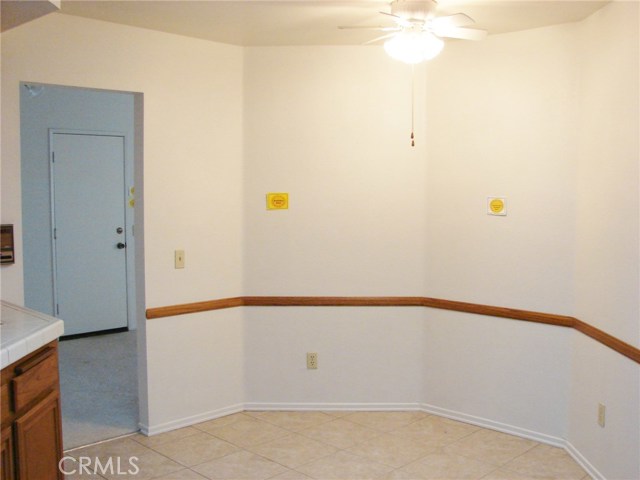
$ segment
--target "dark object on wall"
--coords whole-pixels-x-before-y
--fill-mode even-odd
[[[14,248],[14,244],[13,225],[8,224],[4,224],[0,226],[1,236],[0,247],[1,255],[0,264],[11,264],[15,263]]]

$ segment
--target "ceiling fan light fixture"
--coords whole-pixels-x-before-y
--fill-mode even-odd
[[[444,45],[443,41],[434,35],[427,31],[404,30],[385,42],[384,48],[388,55],[397,60],[410,64],[415,64],[432,59],[442,51]]]

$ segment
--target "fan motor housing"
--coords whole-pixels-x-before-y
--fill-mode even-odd
[[[438,3],[434,0],[396,0],[391,3],[391,14],[395,15],[401,18],[409,20],[413,19],[418,20],[425,20],[434,14]]]

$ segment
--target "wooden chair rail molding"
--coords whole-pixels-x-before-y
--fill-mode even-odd
[[[331,306],[347,307],[351,306],[362,307],[426,307],[532,322],[572,328],[640,364],[640,349],[633,346],[601,330],[574,317],[516,309],[424,297],[319,297],[297,296],[247,296],[241,297],[226,298],[200,302],[146,309],[147,320],[173,316],[235,307],[302,306],[320,307]]]

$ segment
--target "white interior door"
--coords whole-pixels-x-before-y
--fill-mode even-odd
[[[127,327],[127,293],[125,220],[124,137],[115,135],[64,133],[51,132],[52,193],[54,240],[55,313],[65,322],[65,335],[78,334]]]

